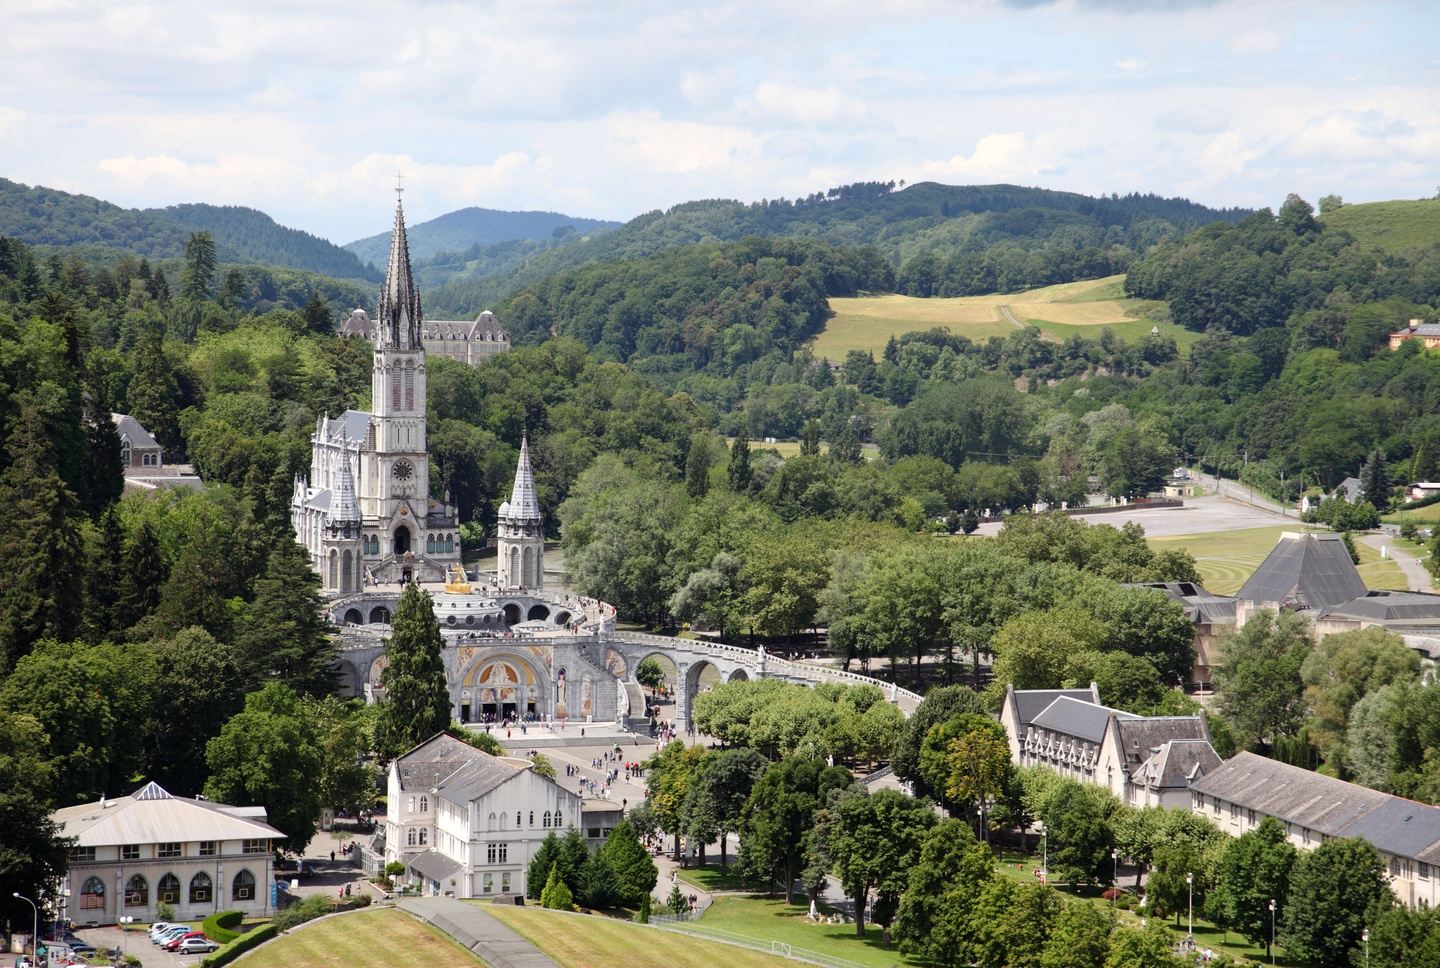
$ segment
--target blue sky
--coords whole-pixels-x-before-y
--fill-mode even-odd
[[[188,0],[0,0],[0,175],[139,206],[195,201],[256,206],[283,222],[342,242],[386,230],[395,170],[405,172],[407,210],[416,221],[470,204],[622,219],[689,199],[791,197],[858,179],[1008,182],[1090,193],[1148,191],[1219,205],[1276,206],[1293,190],[1313,200],[1332,191],[1352,201],[1433,195],[1440,182],[1440,3],[1276,0],[902,0],[513,2],[254,0],[227,4]]]

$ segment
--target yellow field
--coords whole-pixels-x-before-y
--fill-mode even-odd
[[[1128,341],[1145,336],[1153,326],[1174,337],[1183,350],[1198,336],[1168,322],[1159,322],[1146,316],[1162,308],[1160,304],[1123,298],[1123,275],[1040,288],[1020,293],[948,298],[925,298],[891,295],[830,299],[830,305],[836,314],[812,347],[816,355],[841,360],[850,349],[879,352],[891,336],[939,327],[977,341],[1010,335],[1018,326],[1037,325],[1048,338],[1059,340],[1083,330],[1107,326]]]

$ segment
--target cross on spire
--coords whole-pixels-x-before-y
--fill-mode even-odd
[[[403,182],[403,174],[401,170],[397,168],[396,177],[396,189],[397,197],[402,194],[404,190],[402,182]]]

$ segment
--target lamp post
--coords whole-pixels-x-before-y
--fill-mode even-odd
[[[1112,874],[1111,905],[1113,910],[1116,903],[1118,891],[1118,849],[1112,849],[1111,853],[1112,861]]]
[[[1270,914],[1271,926],[1270,948],[1271,962],[1272,966],[1276,964],[1275,941],[1275,927],[1276,905],[1275,899],[1271,898],[1268,905]]]
[[[1048,884],[1048,829],[1042,833],[1042,883]]]
[[[134,916],[123,916],[119,918],[121,926],[122,938],[122,959],[128,955],[128,925],[135,923],[136,919]]]
[[[38,950],[38,906],[36,902],[22,895],[18,892],[12,892],[12,896],[18,899],[26,901],[32,908],[33,913],[32,930],[32,962],[37,965],[39,961]]]
[[[1369,952],[1368,945],[1370,934],[1368,928],[1362,929],[1362,939],[1364,943],[1364,948],[1365,968],[1369,968]]]
[[[1193,872],[1187,872],[1186,878],[1189,901],[1188,904],[1189,909],[1187,939],[1193,943]]]

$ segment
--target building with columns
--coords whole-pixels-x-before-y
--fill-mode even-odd
[[[379,296],[373,330],[372,411],[348,410],[337,418],[320,417],[313,435],[310,474],[295,479],[292,501],[292,523],[298,541],[305,546],[328,594],[349,594],[376,583],[444,581],[449,567],[459,561],[458,512],[448,501],[431,498],[426,433],[426,356],[423,313],[418,290],[413,282],[402,205],[397,201],[389,264]]]

